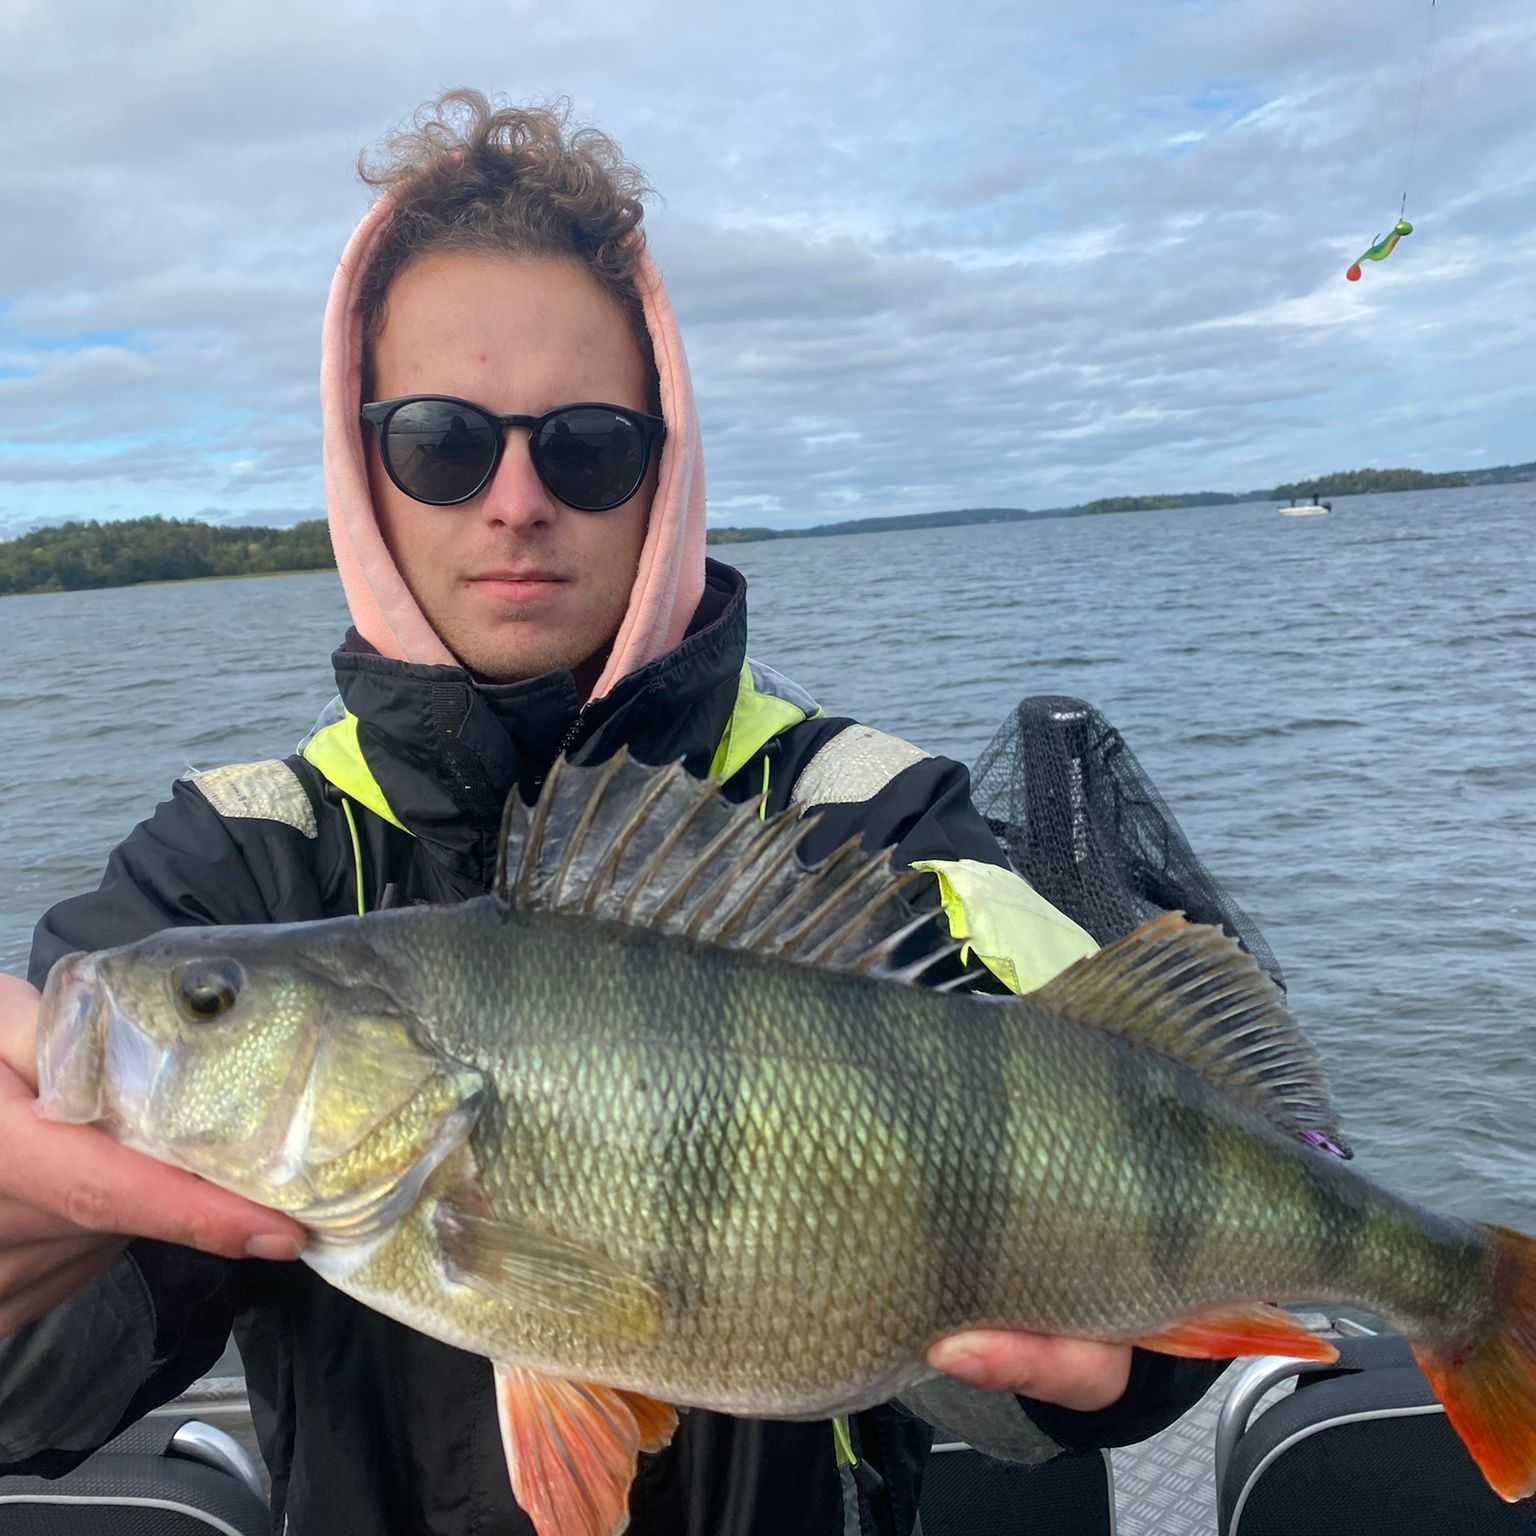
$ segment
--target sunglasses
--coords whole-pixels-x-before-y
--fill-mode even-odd
[[[652,451],[666,436],[663,418],[608,404],[586,402],[561,406],[541,416],[499,415],[470,402],[450,396],[415,395],[362,405],[361,420],[377,429],[382,463],[392,483],[407,496],[428,505],[451,505],[471,500],[493,479],[502,457],[508,427],[528,429],[531,461],[542,484],[555,498],[574,509],[594,512],[612,509],[631,499],[646,474]]]

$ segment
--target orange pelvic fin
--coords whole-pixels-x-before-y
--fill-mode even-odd
[[[1444,1407],[1450,1421],[1495,1492],[1511,1503],[1536,1493],[1536,1239],[1491,1224],[1482,1228],[1493,1247],[1492,1299],[1494,1316],[1483,1337],[1445,1345],[1414,1341],[1414,1355]]]
[[[679,1412],[673,1405],[633,1392],[619,1390],[615,1394],[629,1410],[635,1421],[640,1438],[639,1447],[642,1452],[651,1453],[664,1449],[670,1442],[679,1422]]]
[[[1133,1341],[1141,1347],[1166,1354],[1194,1358],[1225,1358],[1234,1356],[1272,1354],[1327,1363],[1338,1359],[1338,1351],[1326,1340],[1308,1331],[1292,1316],[1278,1308],[1264,1304],[1248,1304],[1199,1314]]]
[[[676,1409],[642,1395],[499,1364],[495,1367],[496,1396],[502,1439],[514,1494],[540,1536],[618,1536],[629,1524],[628,1500],[640,1452],[658,1450],[667,1444],[678,1424]]]

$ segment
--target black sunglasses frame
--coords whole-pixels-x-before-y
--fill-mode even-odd
[[[606,402],[584,401],[564,404],[540,416],[516,414],[499,415],[474,402],[446,395],[418,394],[363,404],[360,413],[363,422],[377,429],[382,463],[391,481],[403,494],[424,505],[443,506],[460,505],[473,499],[495,478],[505,451],[507,428],[528,429],[530,458],[542,484],[561,503],[578,511],[601,512],[621,506],[635,495],[650,466],[652,454],[665,439],[666,425],[663,418]],[[425,402],[439,402],[466,409],[499,428],[495,451],[483,478],[463,496],[440,500],[421,496],[402,483],[393,466],[385,442],[389,424],[400,407]],[[535,447],[539,432],[548,422],[572,410],[600,409],[626,420],[640,432],[644,453],[634,482],[618,498],[595,505],[576,504],[562,495],[548,482]]]

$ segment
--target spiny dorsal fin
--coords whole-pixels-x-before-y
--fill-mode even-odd
[[[923,872],[897,870],[886,851],[866,854],[855,837],[811,869],[798,856],[815,818],[790,812],[763,821],[758,798],[732,806],[713,782],[694,779],[678,762],[660,769],[642,766],[622,751],[598,767],[578,767],[559,759],[531,811],[514,791],[507,802],[495,893],[504,910],[554,912],[604,919],[827,968],[912,982],[961,947],[948,939],[940,908],[914,915],[904,893],[928,878]],[[917,962],[895,958],[908,940],[925,931],[932,936]]]
[[[1243,1099],[1279,1127],[1293,1133],[1317,1132],[1337,1143],[1337,1118],[1316,1052],[1290,1015],[1281,992],[1256,961],[1216,926],[1191,924],[1175,911],[1150,920],[1123,939],[1078,962],[1031,995],[1031,999],[1059,1013],[1156,1050],[1184,1064]]]

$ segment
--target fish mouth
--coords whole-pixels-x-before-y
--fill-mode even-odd
[[[78,951],[61,957],[50,970],[41,998],[37,1031],[37,1113],[43,1118],[69,1123],[92,1123],[122,1113],[130,1118],[147,1106],[166,1053],[118,1010],[92,956]],[[112,1088],[110,1104],[105,1093],[108,1082]]]
[[[86,1123],[100,1119],[103,1111],[100,1083],[100,1018],[101,989],[92,957],[80,951],[62,956],[50,969],[41,998],[37,1030],[37,1111],[43,1118],[73,1123]]]

